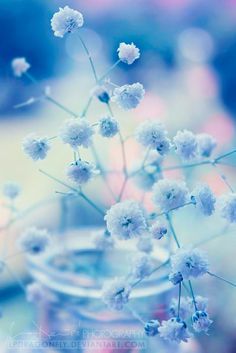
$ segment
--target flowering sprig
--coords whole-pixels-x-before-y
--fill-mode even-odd
[[[158,335],[165,340],[178,343],[187,341],[191,336],[190,329],[191,324],[194,331],[207,333],[212,323],[206,307],[195,293],[192,281],[199,277],[206,275],[216,278],[234,287],[236,284],[212,272],[207,256],[198,247],[184,248],[175,230],[172,214],[181,208],[191,206],[199,210],[204,216],[209,217],[219,208],[221,216],[230,223],[236,223],[236,195],[226,176],[218,170],[219,165],[223,165],[224,159],[235,153],[236,149],[224,154],[212,157],[216,143],[215,139],[207,134],[196,134],[188,130],[179,130],[172,139],[165,126],[158,121],[145,121],[138,126],[134,134],[136,140],[144,150],[144,157],[135,171],[128,164],[126,146],[126,138],[121,130],[118,119],[113,114],[112,104],[115,103],[125,111],[136,108],[145,96],[145,89],[140,82],[118,86],[110,81],[106,81],[107,76],[121,63],[132,65],[140,56],[140,49],[133,43],[129,44],[122,42],[117,49],[118,59],[106,72],[99,76],[92,57],[85,42],[79,32],[84,23],[83,14],[66,6],[53,15],[51,22],[52,29],[56,37],[64,37],[72,32],[76,33],[88,59],[96,85],[90,91],[89,98],[80,114],[68,108],[51,96],[51,92],[43,89],[39,98],[31,99],[32,103],[40,99],[46,99],[70,116],[54,137],[39,137],[31,134],[23,142],[23,151],[35,161],[46,159],[49,150],[53,150],[53,139],[58,137],[66,144],[70,146],[73,158],[67,165],[66,174],[73,186],[41,169],[40,172],[68,189],[68,193],[59,192],[63,195],[81,197],[104,219],[104,230],[94,237],[94,244],[99,249],[112,251],[116,239],[127,241],[137,239],[137,249],[141,252],[134,261],[130,272],[125,276],[114,280],[104,285],[102,299],[111,309],[120,310],[127,308],[142,324],[148,337]],[[148,277],[164,267],[168,269],[170,282],[179,289],[175,307],[171,312],[171,317],[161,321],[154,319],[145,321],[129,306],[132,290]],[[217,199],[208,185],[197,185],[193,190],[189,190],[187,181],[164,178],[165,171],[198,167],[210,164],[217,172],[229,190],[229,194]],[[94,142],[98,134],[106,141],[117,138],[121,147],[123,181],[120,189],[115,192],[108,183],[109,171],[102,164]],[[25,233],[21,240],[23,251],[32,255],[43,252],[47,247],[49,241],[48,232],[33,228]],[[97,205],[91,197],[84,193],[83,185],[91,182],[95,175],[101,176],[115,203],[103,206]],[[145,192],[151,189],[154,206],[153,212],[148,212],[141,203],[134,199],[123,200],[129,179],[135,181],[139,176],[139,185]],[[23,58],[15,58],[11,64],[16,77],[25,77],[35,84],[39,83],[29,72],[31,65]],[[168,239],[169,257],[164,263],[156,265],[152,260],[152,250],[162,238]],[[91,124],[87,118],[88,111],[94,97],[108,110],[95,124]],[[184,162],[179,164],[163,166],[163,161],[171,153]],[[89,148],[93,154],[94,162],[81,159],[80,152],[82,148]],[[6,196],[12,198],[17,192],[7,190]],[[183,298],[183,288],[190,295],[191,299]],[[5,228],[14,223],[19,218],[15,217],[9,221]],[[152,152],[158,154],[153,159]],[[192,324],[186,323],[189,317]],[[173,252],[173,242],[176,246]]]

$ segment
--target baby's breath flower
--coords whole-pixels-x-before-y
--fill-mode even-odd
[[[93,242],[95,246],[98,250],[105,250],[112,249],[114,246],[114,241],[112,237],[111,237],[107,231],[101,230],[100,231],[94,232],[93,237]]]
[[[63,8],[59,8],[59,11],[55,13],[54,14],[51,20],[51,26],[55,36],[63,38],[66,33],[70,33],[75,31],[79,28],[83,26],[84,20],[83,21],[83,16],[79,11],[71,9],[68,5]]]
[[[139,254],[134,258],[132,266],[132,275],[136,278],[140,279],[144,278],[150,274],[154,267],[154,263],[152,258],[149,257],[151,256],[140,254]]]
[[[184,249],[182,248],[177,250],[175,254],[171,256],[171,264],[172,272],[175,273],[181,273],[183,279],[188,279],[191,277],[198,277],[203,275],[207,273],[209,269],[209,263],[205,253],[204,253],[198,249]]]
[[[184,131],[178,131],[176,135],[173,140],[176,149],[176,153],[184,160],[188,161],[195,158],[197,155],[197,150],[198,146],[196,137],[192,132],[187,130],[182,130]]]
[[[22,74],[26,73],[30,67],[30,65],[23,56],[22,58],[16,58],[12,60],[12,66],[13,72],[15,76],[20,77],[22,76]]]
[[[166,225],[162,223],[161,223],[158,221],[157,221],[151,226],[150,231],[153,237],[154,238],[159,240],[164,236],[167,234],[168,230]]]
[[[20,194],[21,190],[21,188],[18,183],[12,182],[6,182],[3,186],[3,195],[8,198],[10,199],[14,199]]]
[[[144,235],[146,236],[141,236],[138,240],[137,245],[137,249],[142,252],[147,253],[148,253],[152,252],[153,248],[153,244],[152,239],[150,236]]]
[[[67,170],[67,175],[70,180],[80,185],[85,184],[95,176],[99,174],[99,172],[94,165],[86,161],[78,160],[75,162],[71,163]]]
[[[236,221],[236,193],[229,193],[231,194],[224,195],[220,197],[219,202],[219,206],[221,214],[221,216],[231,223],[235,223]]]
[[[94,129],[86,119],[77,120],[73,119],[72,119],[65,121],[65,122],[61,128],[59,133],[61,138],[63,142],[70,145],[73,149],[77,149],[78,146],[82,146],[86,148],[90,147],[92,143],[92,137],[94,133]]]
[[[126,279],[122,278],[115,278],[114,280],[110,280],[109,282],[104,285],[102,292],[102,298],[105,304],[109,306],[112,309],[118,310],[122,310],[124,306],[124,304],[128,303],[131,289],[130,285],[127,283]]]
[[[107,224],[107,228],[111,235],[119,238],[125,240],[142,235],[146,231],[147,227],[146,221],[143,208],[141,206],[138,202],[130,200],[126,200],[128,201],[120,202],[114,205],[108,210],[106,215],[105,220]]]
[[[171,274],[170,272],[169,279],[173,284],[174,285],[176,285],[182,282],[183,281],[183,277],[181,273],[179,272],[172,272]]]
[[[204,185],[200,185],[193,190],[191,194],[191,199],[199,210],[206,216],[208,216],[212,215],[215,209],[215,205],[216,199],[213,193],[209,187],[210,186]]]
[[[192,309],[191,304],[189,300],[189,297],[181,297],[181,303],[179,313],[179,317],[183,320],[185,320],[192,315]],[[171,301],[169,309],[170,313],[172,317],[177,317],[178,315],[178,299],[174,298]]]
[[[200,134],[196,135],[198,147],[198,153],[201,157],[205,158],[209,158],[211,156],[212,152],[215,148],[217,144],[215,139],[210,135],[205,133]]]
[[[147,322],[146,323],[144,327],[145,332],[147,336],[151,337],[156,336],[159,332],[158,330],[160,326],[160,324],[158,320],[151,320]]]
[[[45,159],[49,150],[51,147],[49,139],[46,137],[39,137],[34,134],[29,134],[23,139],[22,146],[23,151],[34,161],[41,160]]]
[[[134,61],[140,57],[140,50],[133,44],[135,43],[127,44],[123,42],[121,43],[120,44],[118,49],[117,50],[118,52],[118,56],[121,61],[129,65],[133,63]]]
[[[177,208],[183,206],[186,202],[188,194],[188,190],[185,183],[181,181],[172,180],[168,179],[161,179],[163,180],[159,180],[155,185],[154,183],[153,192],[153,200],[156,205],[159,206],[162,211],[167,212],[172,209]]]
[[[190,337],[191,337],[187,327],[186,323],[175,317],[174,317],[166,321],[162,321],[161,325],[159,328],[159,333],[162,338],[170,342],[181,343],[181,341],[186,342],[187,342]]]
[[[41,229],[34,227],[30,227],[22,234],[19,240],[19,245],[22,250],[23,251],[31,255],[37,255],[45,251],[48,246],[50,242],[50,235],[46,229]]]
[[[211,319],[209,319],[208,313],[205,311],[203,311],[197,310],[192,317],[192,325],[195,331],[198,332],[203,332],[207,333],[209,329],[209,328],[213,322]]]
[[[139,125],[136,131],[136,138],[138,142],[144,146],[154,150],[157,150],[161,155],[165,155],[169,151],[170,147],[170,141],[168,137],[167,136],[167,132],[163,125],[160,123],[156,121],[146,121]]]
[[[96,86],[92,91],[92,95],[96,96],[102,103],[106,103],[106,104],[110,101],[110,97],[109,93],[105,87],[103,86]]]
[[[131,85],[125,85],[114,89],[112,100],[118,104],[119,106],[125,110],[133,109],[137,107],[140,102],[143,98],[145,93],[145,91],[142,84],[138,83],[135,83]]]
[[[104,116],[106,117],[102,117],[99,121],[99,132],[101,136],[105,137],[110,138],[114,136],[118,133],[119,130],[119,126],[117,120],[109,116]]]

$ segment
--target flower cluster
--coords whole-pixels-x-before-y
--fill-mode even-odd
[[[171,137],[164,124],[156,119],[144,121],[137,126],[133,135],[137,148],[141,149],[140,155],[144,155],[130,170],[126,153],[126,141],[131,136],[124,136],[120,122],[113,113],[113,102],[126,111],[136,108],[145,97],[145,91],[141,82],[117,85],[106,77],[120,62],[130,65],[140,58],[140,50],[134,43],[128,44],[122,41],[117,50],[118,58],[115,64],[100,78],[96,71],[91,54],[81,36],[77,34],[88,57],[96,83],[90,91],[89,100],[81,114],[76,114],[55,99],[50,101],[70,115],[70,119],[64,121],[55,137],[40,137],[34,134],[27,135],[22,143],[23,152],[34,161],[45,159],[55,138],[69,146],[71,154],[66,170],[69,182],[58,179],[47,172],[43,173],[70,190],[61,194],[67,196],[71,194],[80,197],[99,213],[104,226],[93,233],[92,242],[97,254],[105,255],[113,251],[117,244],[134,244],[135,254],[130,255],[130,268],[123,277],[114,277],[102,287],[101,299],[109,308],[120,311],[129,302],[131,293],[140,282],[144,281],[154,273],[158,274],[160,268],[164,267],[169,271],[165,275],[178,291],[178,297],[172,300],[164,316],[160,318],[156,315],[145,323],[144,328],[146,335],[150,337],[158,335],[166,341],[177,343],[186,342],[192,335],[191,331],[207,333],[213,321],[209,317],[206,297],[195,296],[192,281],[204,275],[210,275],[236,287],[232,282],[225,280],[211,272],[207,255],[195,246],[187,248],[182,245],[182,239],[176,234],[174,213],[179,209],[188,207],[200,217],[211,217],[218,208],[221,217],[229,223],[236,223],[236,194],[224,175],[220,175],[231,192],[217,198],[207,184],[192,186],[187,178],[174,179],[165,175],[167,170],[183,170],[207,164],[215,168],[223,158],[236,152],[236,150],[212,158],[217,141],[207,133],[196,134],[186,129],[178,131]],[[122,159],[122,180],[121,187],[116,184],[114,188],[110,184],[110,173],[116,173],[120,176],[120,171],[109,170],[101,161],[94,140],[98,136],[108,142],[114,137],[120,144]],[[83,14],[66,6],[53,15],[50,23],[55,36],[62,37],[69,33],[76,32],[84,25]],[[19,237],[19,245],[22,252],[31,255],[41,254],[49,248],[51,237],[47,230],[30,227]],[[87,193],[86,186],[98,173],[114,200],[109,203],[106,197],[102,197],[101,208]],[[29,301],[57,301],[40,283],[33,283],[27,287],[27,297]],[[7,207],[16,212],[14,200],[21,192],[18,184],[8,182],[3,186],[3,194],[8,200]],[[24,75],[34,82],[33,77],[27,72],[31,65],[24,58],[17,58],[12,61],[12,68],[15,76],[19,77]],[[106,110],[95,122],[91,123],[87,113],[93,99]],[[135,195],[125,198],[127,185],[132,182],[142,190],[142,199],[137,199]],[[165,262],[160,264],[156,257],[158,246],[164,247],[168,255]],[[178,160],[177,164],[168,166],[168,157]],[[189,291],[189,297],[184,297],[182,293],[183,286]],[[147,210],[145,201],[146,193],[150,196]],[[0,271],[4,269],[5,263],[0,261]],[[90,161],[90,152],[94,159]],[[46,92],[43,97],[48,99]]]

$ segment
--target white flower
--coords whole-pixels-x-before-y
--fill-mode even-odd
[[[156,205],[159,206],[162,211],[167,212],[172,209],[174,209],[182,206],[186,203],[188,194],[188,190],[185,183],[181,181],[179,181],[168,179],[161,179],[163,180],[159,180],[155,185],[154,183],[153,192],[153,200]]]
[[[84,20],[83,21],[83,16],[79,11],[71,9],[68,5],[63,8],[59,8],[59,11],[54,14],[51,20],[51,26],[55,36],[60,37],[62,38],[66,33],[70,33],[73,32],[79,28],[83,26]]]
[[[236,193],[229,193],[229,194],[221,196],[218,202],[218,205],[220,209],[221,215],[224,218],[229,222],[231,223],[235,223],[236,221]]]
[[[172,318],[167,321],[162,321],[161,325],[158,330],[159,330],[160,337],[170,342],[180,343],[181,341],[186,342],[187,342],[190,337],[191,337],[186,324],[185,322],[178,319],[174,317],[175,318]]]
[[[35,161],[40,160],[42,160],[46,158],[47,154],[51,147],[50,143],[47,137],[39,137],[32,133],[32,134],[27,135],[24,139],[22,143],[22,148],[25,153],[33,160]]]
[[[145,91],[142,84],[138,83],[135,83],[131,85],[126,85],[116,88],[115,89],[113,93],[112,101],[116,102],[119,106],[125,110],[133,109],[137,107],[140,102],[143,98],[145,93]]]
[[[48,246],[49,246],[50,240],[50,235],[46,229],[41,229],[34,227],[30,227],[20,236],[19,243],[20,248],[25,252],[30,254],[31,255],[37,255],[45,251]]]
[[[203,252],[198,249],[186,249],[182,248],[177,250],[175,254],[171,256],[171,263],[172,273],[179,273],[182,275],[183,279],[188,279],[191,277],[199,277],[205,274],[209,271],[209,263],[207,258],[204,252]]]
[[[213,193],[209,187],[208,185],[200,185],[193,190],[191,194],[191,199],[199,210],[205,215],[208,216],[212,215],[215,209],[215,205],[216,199]]]
[[[67,170],[67,175],[69,179],[79,185],[86,184],[90,179],[99,174],[99,172],[94,165],[86,161],[78,160],[75,162],[71,163]]]
[[[211,319],[209,319],[208,313],[205,311],[197,310],[192,317],[193,327],[196,332],[203,332],[207,333],[210,327],[213,322]]]
[[[90,123],[85,119],[75,120],[77,119],[72,119],[65,121],[60,130],[59,134],[63,142],[70,145],[72,148],[77,149],[78,146],[82,146],[86,148],[88,148],[92,143],[92,137],[94,133],[94,130]]]
[[[102,301],[112,309],[118,310],[122,310],[125,304],[129,301],[129,297],[131,289],[130,285],[127,282],[124,278],[116,278],[113,280],[111,280],[104,285],[102,292]]]
[[[127,44],[123,42],[121,43],[120,43],[119,47],[117,50],[119,59],[123,62],[130,65],[131,64],[137,59],[140,57],[140,50],[133,44],[135,43]]]
[[[102,117],[99,121],[99,131],[100,135],[104,137],[111,138],[117,134],[119,130],[119,126],[117,120],[109,116],[104,116],[106,117]]]
[[[146,230],[147,226],[143,208],[141,207],[139,203],[131,200],[126,200],[128,201],[120,202],[112,206],[107,212],[106,216],[104,218],[107,224],[107,228],[111,235],[125,240],[142,235]]]
[[[198,153],[201,157],[205,158],[209,158],[211,156],[212,152],[215,148],[217,144],[215,139],[210,135],[205,133],[200,134],[196,135],[198,147]]]
[[[136,138],[139,143],[148,148],[156,150],[162,155],[167,154],[170,148],[170,141],[168,137],[167,136],[167,132],[163,125],[160,123],[156,121],[144,121],[143,123],[139,125],[136,131]]]
[[[192,159],[196,158],[198,150],[198,146],[196,137],[192,132],[187,130],[182,130],[184,131],[178,131],[176,135],[173,140],[176,149],[176,153],[184,160],[188,161]]]
[[[131,272],[135,279],[136,278],[141,279],[147,277],[145,276],[149,276],[151,272],[154,268],[154,263],[153,259],[149,256],[148,255],[138,254],[134,259],[132,265],[132,270]]]
[[[27,72],[30,67],[30,65],[23,56],[22,58],[16,58],[12,60],[12,68],[15,76],[20,77],[26,72]]]

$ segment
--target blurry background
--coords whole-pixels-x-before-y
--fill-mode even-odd
[[[45,101],[19,108],[14,107],[32,97],[40,97],[40,89],[49,85],[52,91],[52,96],[76,112],[80,112],[86,103],[87,97],[93,85],[93,78],[85,55],[76,35],[70,35],[63,39],[55,38],[50,27],[50,19],[59,6],[69,5],[82,12],[86,21],[81,33],[94,59],[97,70],[101,74],[117,60],[117,49],[120,42],[133,42],[141,49],[141,58],[130,66],[122,64],[111,74],[111,80],[118,84],[142,82],[147,92],[145,98],[138,108],[130,113],[125,113],[115,107],[113,109],[123,128],[127,137],[135,124],[145,119],[158,119],[164,122],[173,137],[177,129],[187,128],[197,132],[208,132],[218,140],[218,152],[225,151],[236,145],[235,137],[236,89],[236,0],[230,0],[90,0],[83,1],[33,0],[0,0],[0,139],[1,143],[0,156],[1,166],[0,185],[9,180],[19,181],[23,190],[18,206],[24,209],[46,197],[53,197],[55,190],[62,189],[37,171],[41,167],[61,179],[65,179],[65,167],[72,157],[70,149],[55,140],[54,147],[45,162],[33,163],[25,157],[21,150],[21,141],[24,136],[33,131],[41,135],[54,136],[63,120],[68,118],[67,114]],[[214,338],[202,338],[202,345],[207,344],[209,351],[220,352],[236,352],[235,346],[236,310],[235,291],[212,283],[211,294],[221,289],[222,303],[218,308],[214,307],[214,315],[219,317],[219,326],[215,326]],[[12,278],[7,277],[2,283],[2,304],[6,314],[0,322],[0,328],[4,334],[9,330],[9,326],[14,320],[20,328],[25,326],[33,313],[30,309],[23,317],[26,303],[18,297],[19,290]],[[232,263],[235,255],[232,235],[228,241],[216,240],[211,247],[216,269],[236,280],[236,265]],[[13,77],[11,70],[11,59],[23,55],[31,65],[30,72],[39,80],[39,85],[34,85],[26,80]],[[213,226],[205,225],[201,220],[201,226],[193,231],[191,226],[195,219],[191,216],[186,219],[184,212],[182,217],[187,225],[180,231],[189,243],[193,237],[203,239],[206,232],[213,232],[221,227],[216,221]],[[224,184],[211,169],[194,170],[194,179],[207,181],[218,195],[226,190]],[[120,150],[115,140],[113,148],[106,148],[98,138],[97,145],[100,149],[102,161],[109,160],[114,168],[120,167],[114,156],[120,157]],[[95,101],[90,108],[88,116],[91,121],[96,121],[104,111],[104,107]],[[99,200],[107,197],[99,180],[88,187],[88,192],[93,192]],[[38,222],[46,224],[54,219],[58,223],[58,214],[51,214],[46,206],[41,212]],[[133,161],[140,152],[136,145],[129,141],[129,158]],[[87,219],[83,204],[74,215],[77,223]],[[224,172],[234,182],[234,169],[225,166]],[[18,258],[13,260],[12,266],[15,270],[21,268],[22,260]],[[0,223],[4,224],[8,216],[7,210],[1,210]],[[8,231],[13,240],[22,225]],[[129,193],[138,192],[131,187]],[[99,221],[94,214],[93,223]],[[112,187],[117,188],[115,179]],[[85,150],[84,156],[90,157]],[[225,305],[226,297],[229,304]],[[98,189],[102,191],[99,196]]]

